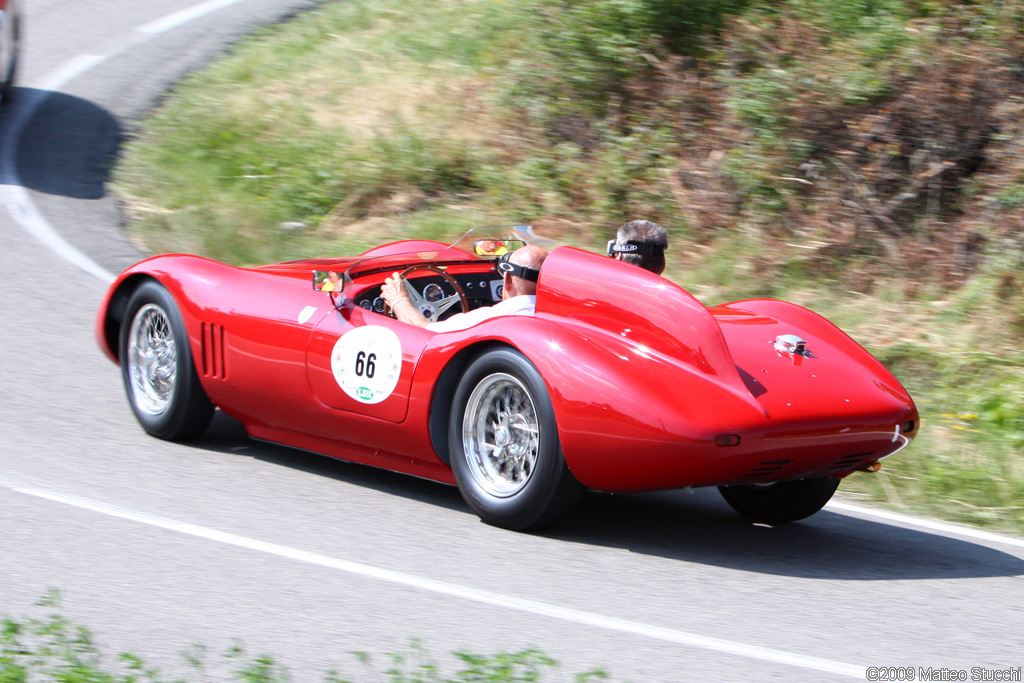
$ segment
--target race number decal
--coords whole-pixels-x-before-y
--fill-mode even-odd
[[[398,336],[389,328],[378,326],[367,326],[354,329],[338,339],[331,354],[331,366],[334,377],[344,392],[355,400],[369,404],[379,403],[389,397],[397,385],[401,369],[402,357],[401,345]]]

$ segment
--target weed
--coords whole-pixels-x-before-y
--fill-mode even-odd
[[[183,678],[167,678],[137,654],[124,653],[112,658],[105,656],[90,630],[72,622],[60,614],[61,595],[53,588],[37,605],[52,610],[47,616],[16,618],[5,615],[0,621],[0,680],[4,683],[25,683],[44,680],[68,683],[181,683],[210,680],[210,676],[245,683],[288,683],[291,679],[287,668],[267,654],[250,655],[242,643],[235,643],[224,652],[219,662],[210,663],[206,647],[195,643],[181,654],[190,672]],[[446,674],[418,641],[413,641],[406,652],[386,655],[391,664],[381,672],[370,653],[363,652],[349,653],[362,665],[365,675],[353,680],[335,671],[325,672],[324,683],[353,683],[358,680],[389,681],[396,683],[470,683],[484,681],[495,683],[532,683],[542,681],[546,673],[556,673],[557,662],[540,650],[529,648],[516,653],[500,653],[488,656],[462,651],[453,654],[462,666],[452,675]],[[609,678],[603,670],[596,669],[574,676],[578,682]]]

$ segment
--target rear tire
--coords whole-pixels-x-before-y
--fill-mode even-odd
[[[214,408],[198,379],[186,329],[179,308],[170,293],[160,283],[148,281],[140,285],[131,296],[120,332],[119,353],[125,390],[135,416],[145,431],[155,437],[175,442],[197,438],[208,428],[213,415]]]
[[[817,512],[831,499],[839,484],[840,479],[832,477],[820,477],[808,479],[778,482],[767,486],[748,485],[720,486],[719,491],[733,509],[754,521],[769,523],[785,523],[805,518]]]
[[[561,452],[552,404],[543,380],[536,368],[520,353],[509,347],[486,352],[471,362],[463,374],[455,394],[449,427],[450,459],[459,489],[468,506],[489,524],[517,531],[536,529],[553,524],[565,516],[578,501],[582,493],[582,487],[568,469]]]

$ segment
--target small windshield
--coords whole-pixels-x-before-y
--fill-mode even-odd
[[[314,288],[324,291],[339,291],[355,279],[366,275],[403,269],[407,266],[426,262],[442,265],[452,265],[494,260],[505,254],[533,242],[531,226],[514,225],[510,226],[487,226],[475,228],[467,232],[449,246],[431,249],[436,243],[417,240],[410,240],[391,243],[370,250],[349,265],[345,272],[314,271]]]

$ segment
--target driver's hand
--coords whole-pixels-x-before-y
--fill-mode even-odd
[[[409,298],[402,281],[398,273],[394,273],[386,278],[382,287],[381,296],[393,310],[402,299],[408,300]]]
[[[388,304],[394,317],[400,321],[421,327],[425,327],[430,323],[416,308],[410,299],[404,283],[398,273],[394,273],[386,278],[381,291],[381,295]],[[404,301],[407,305],[399,306]]]

